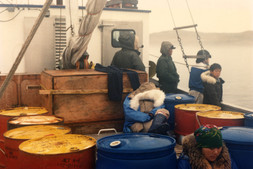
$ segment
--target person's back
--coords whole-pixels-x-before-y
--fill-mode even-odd
[[[197,58],[196,61],[196,65],[192,66],[190,73],[189,84],[189,90],[190,88],[189,94],[195,97],[195,102],[199,104],[202,104],[203,102],[203,92],[204,88],[200,75],[204,72],[208,70],[209,60],[210,57],[211,59],[211,56],[207,50],[200,50],[199,52],[198,50],[197,56],[199,56],[202,58]]]
[[[203,91],[204,97],[203,103],[206,104],[210,104],[214,105],[221,106],[221,104],[223,93],[223,85],[224,81],[221,77],[220,79],[221,67],[219,64],[215,63],[210,66],[210,71],[207,71],[201,74],[201,78],[203,82],[204,88],[204,93]]]
[[[137,38],[134,34],[127,32],[121,32],[119,39],[120,44],[122,48],[122,49],[115,53],[115,54],[111,63],[111,65],[115,66],[119,68],[125,68],[138,70],[145,71],[145,67],[141,60],[139,56],[140,52],[139,51],[135,49],[135,42],[137,39]]]

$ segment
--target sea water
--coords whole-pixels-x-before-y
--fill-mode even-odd
[[[210,65],[214,63],[219,63],[222,67],[221,78],[226,81],[223,86],[223,102],[244,108],[248,109],[253,110],[253,46],[245,46],[231,45],[210,45],[206,48],[210,53],[212,57],[210,60]],[[180,47],[179,46],[173,51],[172,58],[176,64],[177,70],[180,76],[179,88],[185,91],[189,91],[188,85],[189,77],[189,72],[185,64]],[[160,50],[160,44],[155,45],[150,45],[150,60],[156,63],[159,56],[161,55]],[[189,55],[196,55],[199,49],[198,46],[192,46],[184,52]],[[195,59],[187,59],[190,66],[195,64]]]

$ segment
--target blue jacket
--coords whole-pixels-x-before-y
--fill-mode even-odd
[[[199,91],[197,92],[203,93],[203,89],[204,89],[202,81],[200,75],[204,72],[208,70],[207,67],[208,66],[202,63],[200,63],[198,64],[197,65],[192,67],[191,69],[189,81],[189,89],[192,90]]]
[[[129,133],[133,131],[130,128],[134,123],[139,122],[147,122],[151,120],[152,118],[146,113],[139,111],[140,109],[137,110],[137,111],[131,108],[130,105],[130,98],[127,96],[124,101],[123,105],[125,120],[123,130],[124,133]],[[165,107],[163,104],[162,106],[156,107],[149,113],[152,113],[154,115],[157,110]]]

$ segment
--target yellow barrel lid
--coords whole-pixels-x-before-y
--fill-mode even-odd
[[[55,116],[43,116],[40,115],[36,116],[25,116],[15,117],[8,121],[10,122],[7,123],[14,124],[27,125],[44,124],[53,124],[58,123],[63,121],[64,120],[60,118]]]
[[[203,117],[211,118],[226,119],[243,119],[244,117],[244,113],[237,112],[227,111],[208,111],[206,112],[198,112],[197,115]]]
[[[0,111],[0,115],[7,116],[14,116],[12,117],[16,116],[29,115],[39,115],[44,114],[49,112],[44,108],[42,107],[18,107],[16,108],[8,109],[4,110],[3,109],[1,113]]]
[[[205,104],[177,104],[179,105],[175,105],[175,108],[182,110],[191,111],[206,111],[217,110],[221,110],[221,107],[213,105]]]
[[[25,140],[38,138],[43,137],[49,135],[59,135],[66,134],[71,132],[71,130],[69,127],[57,125],[35,125],[31,126],[28,126],[17,128],[7,131],[4,133],[4,137],[12,139],[16,139]]]
[[[58,154],[63,154],[77,152],[90,148],[96,145],[96,139],[92,137],[84,135],[72,134],[65,134],[67,135],[48,136],[36,139],[29,140],[24,142],[20,144],[19,149],[25,152],[33,154],[47,155]]]

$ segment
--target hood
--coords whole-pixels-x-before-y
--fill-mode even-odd
[[[134,50],[134,46],[135,36],[134,34],[126,31],[127,32],[121,32],[120,34],[119,41],[122,48],[130,49]]]
[[[207,72],[203,72],[201,75],[201,78],[203,82],[210,83],[211,84],[215,84],[217,80],[213,77],[210,75],[210,71],[205,71]]]
[[[166,41],[162,42],[160,52],[163,54],[161,55],[169,56],[169,49],[173,46],[170,42]]]
[[[130,103],[130,107],[135,110],[139,110],[138,109],[140,105],[139,101],[142,100],[147,100],[145,99],[152,100],[154,101],[154,107],[158,107],[162,105],[163,105],[165,97],[166,97],[164,92],[158,89],[153,89],[151,90],[145,91],[137,94],[131,99]]]
[[[192,133],[191,135],[185,136],[185,138],[183,140],[183,153],[187,155],[189,158],[192,168],[197,169],[212,169],[212,167],[202,154],[201,149],[198,148],[197,145],[195,138],[195,137]],[[219,157],[214,161],[213,166],[214,169],[222,169],[220,168],[227,169],[231,169],[231,162],[229,153],[227,147],[223,144],[221,153]]]

